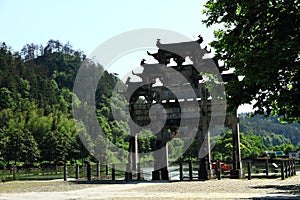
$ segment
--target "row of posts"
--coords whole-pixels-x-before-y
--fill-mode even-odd
[[[295,160],[284,160],[286,161],[281,161],[280,168],[281,166],[281,179],[283,180],[291,176],[296,175],[296,167]],[[221,165],[219,160],[217,160],[216,165],[216,178],[221,181]],[[86,165],[86,169],[87,181],[91,181],[92,177],[91,172],[91,165],[92,164],[88,163]],[[188,170],[189,172],[189,180],[193,180],[193,165],[192,160],[189,160],[188,164],[189,166]],[[179,164],[179,179],[182,181],[184,178],[183,171],[183,164],[181,161]],[[248,161],[247,167],[248,175],[247,174],[248,180],[251,180],[252,176],[251,169],[251,161]],[[115,170],[115,164],[112,164],[111,179],[115,180],[116,175]],[[80,165],[76,164],[75,171],[75,178],[79,180],[79,166]],[[127,181],[132,180],[132,173],[126,172],[125,173],[125,180]],[[100,178],[100,165],[101,164],[97,163],[96,168],[96,176]],[[266,162],[266,166],[265,170],[266,176],[269,176],[269,164],[267,159]],[[65,163],[64,168],[64,181],[67,181],[67,166]],[[105,165],[105,173],[107,177],[109,173],[108,165]],[[137,180],[141,180],[141,174],[137,172]]]
[[[188,166],[189,176],[189,180],[193,180],[194,176],[193,178],[193,165],[192,160],[189,160],[188,163],[189,168]],[[181,181],[184,179],[183,170],[184,172],[183,168],[183,164],[181,161],[179,164],[179,178]],[[199,175],[200,173],[199,172],[198,176],[199,181],[201,179]]]
[[[92,164],[88,163],[86,165],[86,173],[87,181],[91,181],[92,180],[91,165]],[[77,163],[75,167],[75,179],[79,179],[80,177],[80,167]],[[115,164],[112,164],[111,175],[111,180],[116,180],[116,175]],[[132,180],[132,173],[128,172],[125,172],[125,180],[128,181]],[[63,177],[64,181],[67,181],[67,166],[65,163],[63,173]],[[100,175],[100,165],[101,164],[97,163],[96,168],[96,175],[99,179]],[[109,171],[107,163],[105,166],[105,175],[107,176],[109,175]],[[141,173],[137,173],[137,180],[142,180]],[[127,167],[128,169],[128,166]]]
[[[189,170],[189,180],[193,180],[193,165],[192,160],[189,160],[189,164],[188,162],[189,168],[188,168]],[[179,177],[179,179],[182,181],[184,179],[183,170],[183,164],[181,161],[179,164],[179,174],[180,172]]]
[[[289,160],[285,161],[282,161],[281,164],[281,179],[284,180],[284,179],[294,175],[296,175],[296,167],[295,160]]]
[[[86,171],[87,181],[91,181],[92,180],[91,165],[92,164],[88,163],[86,165]],[[75,179],[79,179],[80,177],[80,165],[78,164],[76,164],[75,169]],[[67,181],[67,166],[65,163],[63,169],[63,177],[64,181]],[[99,179],[100,175],[100,165],[101,164],[97,163],[96,168],[96,175]],[[115,180],[115,166],[113,163],[112,168],[112,180]],[[108,176],[109,174],[109,170],[108,165],[105,165],[105,175]]]
[[[91,165],[92,164],[88,163],[86,165],[86,171],[87,181],[91,181],[92,177],[91,172]],[[189,160],[189,180],[193,180],[193,167],[192,160]],[[183,164],[181,161],[179,164],[180,178],[180,180],[183,180],[184,176],[183,175]],[[77,163],[75,169],[75,179],[79,179],[79,171],[80,167]],[[125,180],[127,181],[132,180],[132,173],[129,172],[125,172]],[[63,176],[64,181],[67,181],[67,166],[65,163],[64,167]],[[115,180],[115,164],[112,164],[112,170],[111,175],[112,180]],[[96,168],[96,173],[97,177],[100,177],[100,165],[101,164],[97,163]],[[108,165],[105,165],[105,173],[107,177],[109,173],[108,166]],[[137,173],[137,180],[141,180],[141,173]]]
[[[295,160],[284,160],[286,161],[281,161],[280,168],[281,166],[281,179],[283,180],[286,178],[296,175],[296,164]],[[217,160],[216,163],[216,178],[219,180],[221,180],[221,164],[219,160]],[[193,180],[193,167],[192,162],[193,161],[189,160],[189,169],[188,167],[189,173],[189,180]],[[181,161],[179,164],[179,177],[181,181],[184,179],[183,172],[183,165]],[[251,172],[251,161],[248,161],[247,172],[248,170],[248,180],[251,180],[252,177]],[[269,176],[269,164],[267,159],[266,162],[266,171],[265,169],[266,176]]]
[[[280,167],[281,171],[281,180],[284,180],[285,178],[292,177],[290,176],[296,175],[296,165],[295,160],[283,160],[285,161],[281,161]],[[251,180],[252,177],[251,172],[251,161],[248,161],[247,169],[248,173],[248,180]],[[267,159],[266,162],[266,176],[269,176],[269,164]]]

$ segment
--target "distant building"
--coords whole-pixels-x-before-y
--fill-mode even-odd
[[[267,157],[273,157],[271,156],[276,157],[285,157],[286,156],[283,151],[265,151],[265,155],[269,156]]]
[[[276,157],[280,157],[285,156],[284,152],[282,151],[276,151],[274,152],[276,156]]]
[[[291,151],[288,153],[289,157],[290,158],[299,159],[300,157],[300,151]]]

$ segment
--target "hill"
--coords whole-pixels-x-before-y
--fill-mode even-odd
[[[266,147],[276,146],[279,145],[291,143],[295,146],[299,144],[300,140],[300,124],[298,123],[285,124],[281,123],[279,117],[265,117],[261,115],[257,115],[250,118],[245,113],[240,116],[240,131],[247,135],[254,135],[261,136]]]
[[[19,52],[14,52],[4,43],[0,43],[0,166],[12,162],[17,163],[21,162],[26,163],[41,162],[45,161],[55,163],[60,161],[75,160],[93,160],[93,158],[86,150],[80,139],[79,132],[87,137],[88,145],[93,146],[104,140],[99,136],[94,140],[88,138],[87,127],[83,126],[80,130],[76,129],[75,122],[72,113],[72,99],[76,99],[76,95],[71,92],[77,71],[86,56],[79,50],[73,50],[71,44],[63,44],[58,41],[53,40],[49,40],[46,46],[31,44],[24,45],[24,48]],[[128,148],[128,142],[121,135],[129,129],[126,123],[118,124],[111,118],[110,97],[117,78],[113,75],[105,72],[103,76],[103,80],[98,85],[96,93],[96,111],[99,122],[104,130],[109,140],[113,140],[117,138],[116,145],[124,148]],[[79,106],[84,104],[84,102],[77,102]]]
[[[90,147],[96,147],[101,146],[102,150],[99,156],[111,163],[117,163],[117,153],[112,148],[103,146],[103,140],[109,140],[118,147],[128,151],[129,144],[128,139],[129,134],[128,117],[122,112],[123,100],[117,97],[117,103],[112,104],[112,91],[118,79],[115,75],[104,71],[102,67],[98,66],[103,72],[103,76],[97,87],[95,97],[97,118],[105,134],[105,139],[101,135],[91,138],[88,133],[89,129],[82,124],[80,129],[76,128],[72,113],[72,99],[76,100],[77,96],[71,92],[78,69],[86,57],[82,51],[73,49],[69,43],[63,44],[55,40],[49,40],[46,46],[32,44],[28,44],[19,52],[14,52],[4,43],[0,43],[0,168],[9,163],[27,163],[40,162],[57,163],[61,161],[95,160],[82,143],[80,135],[84,137]],[[250,118],[244,113],[240,118],[240,129],[243,141],[245,155],[251,155],[254,143],[259,150],[263,145],[268,148],[279,145],[292,143],[295,147],[300,141],[300,125],[296,123],[283,125],[276,117],[265,118],[261,115]],[[140,152],[152,152],[155,148],[153,134],[145,130],[138,141]],[[182,157],[184,158],[197,157],[197,141],[195,141]],[[226,146],[229,153],[231,139],[230,134],[224,134],[227,143],[220,141],[218,150],[222,150]],[[122,122],[114,120],[111,108],[116,110],[124,121]],[[171,148],[170,154],[180,154],[181,149]],[[80,106],[86,108],[85,102],[76,102]],[[183,142],[175,137],[174,142]],[[124,155],[123,159],[124,163],[127,159]]]

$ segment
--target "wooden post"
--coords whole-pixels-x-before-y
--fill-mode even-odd
[[[100,163],[98,162],[96,166],[96,171],[98,179],[100,176]]]
[[[11,170],[13,174],[13,180],[16,180],[16,165],[12,165],[14,166],[11,168]]]
[[[183,179],[183,165],[181,161],[179,164],[180,180],[181,182]]]
[[[105,169],[105,175],[108,176],[109,175],[109,171],[108,164],[106,162]]]
[[[288,176],[290,177],[292,175],[291,172],[292,167],[291,166],[291,160],[288,160]]]
[[[130,178],[131,175],[131,173],[130,169],[131,171],[130,164],[128,164],[126,165],[125,178],[126,183],[127,182],[131,180],[131,176]]]
[[[220,180],[221,180],[221,168],[219,159],[217,159],[216,165],[216,169],[217,179]]]
[[[283,161],[285,162],[285,177],[288,178],[288,165],[287,161]]]
[[[265,162],[266,168],[266,176],[270,175],[269,174],[269,166],[268,159],[266,159],[266,164]]]
[[[130,174],[129,176],[130,172],[125,171],[125,181],[128,182],[129,182],[130,178],[129,179]]]
[[[87,163],[87,170],[86,168],[87,172],[87,181],[91,181],[91,167],[90,163]]]
[[[75,178],[78,179],[79,179],[79,164],[76,164],[75,174]]]
[[[114,182],[115,178],[115,164],[112,164],[112,179]]]
[[[294,174],[294,163],[292,158],[290,162],[291,164],[291,176],[295,175]]]
[[[290,162],[290,176],[293,176],[293,164],[292,159],[288,162]]]
[[[281,161],[281,180],[284,180],[285,179],[285,175],[284,170],[285,169],[284,165],[284,161]]]
[[[241,149],[240,151],[240,142],[239,123],[239,119],[237,113],[237,108],[236,108],[232,111],[231,122],[232,135],[233,153],[233,168],[231,171],[231,178],[241,178],[243,173],[242,170]]]
[[[193,180],[193,169],[192,160],[189,160],[189,180]]]
[[[141,178],[141,169],[139,161],[137,164],[137,180],[139,180],[140,182]]]
[[[248,171],[248,180],[251,180],[251,161],[248,161],[248,167],[247,165]]]
[[[67,166],[68,165],[64,164],[64,168],[62,169],[64,169],[63,173],[63,177],[64,181],[67,181]]]
[[[294,158],[293,163],[294,171],[294,175],[296,175],[296,162]]]
[[[293,160],[291,158],[290,163],[290,171],[292,177],[293,175]]]

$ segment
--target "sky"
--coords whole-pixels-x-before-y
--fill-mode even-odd
[[[18,51],[22,49],[23,45],[32,43],[45,45],[49,39],[59,40],[63,43],[70,42],[74,49],[79,49],[88,55],[101,44],[116,35],[132,30],[144,28],[160,28],[175,31],[184,35],[193,40],[200,34],[203,36],[205,45],[214,40],[213,30],[220,28],[216,26],[208,28],[201,21],[206,18],[202,13],[204,1],[200,0],[190,0],[186,1],[180,0],[109,0],[105,1],[101,0],[42,0],[28,0],[24,1],[20,0],[0,0],[0,16],[1,22],[0,41],[4,42],[14,50]],[[133,53],[123,60],[116,61],[116,64],[121,63],[130,65],[137,62],[133,59],[134,55]]]
[[[92,0],[79,1],[73,0],[50,0],[52,1],[28,0],[24,1],[18,0],[0,0],[0,14],[1,24],[0,41],[4,41],[15,50],[20,50],[22,46],[28,43],[44,44],[51,39],[57,39],[65,44],[68,40],[75,49],[81,49],[87,54],[94,50],[100,44],[111,37],[120,33],[141,28],[161,28],[168,29],[179,32],[191,38],[196,38],[201,33],[207,43],[213,40],[213,29],[208,29],[201,21],[206,17],[202,15],[203,3],[206,1],[196,0],[183,1],[181,0],[146,0],[108,0],[110,1]]]

